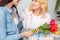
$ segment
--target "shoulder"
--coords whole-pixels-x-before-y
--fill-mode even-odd
[[[51,18],[51,16],[48,12],[45,14],[47,18]]]
[[[50,14],[48,12],[44,13],[48,16],[49,15],[50,17]]]
[[[45,13],[45,19],[49,21],[51,20],[51,17],[49,13]]]
[[[51,20],[51,17],[49,13],[46,13],[45,15],[46,17],[45,22],[49,24]]]

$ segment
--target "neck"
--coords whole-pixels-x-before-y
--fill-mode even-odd
[[[13,2],[7,4],[7,5],[11,10],[13,5],[13,4],[11,3]]]
[[[40,16],[40,9],[36,10],[33,10],[34,15],[36,16]]]

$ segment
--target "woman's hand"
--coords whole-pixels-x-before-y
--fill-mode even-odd
[[[39,33],[40,32],[39,28],[34,29],[36,30],[35,33]]]
[[[21,33],[22,37],[28,37],[32,35],[33,35],[32,31],[29,31]]]
[[[33,29],[32,32],[34,34],[36,34],[40,32],[39,28],[35,28],[37,29]]]

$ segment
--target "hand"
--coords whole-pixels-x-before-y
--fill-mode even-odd
[[[33,34],[35,34],[40,32],[39,28],[38,28],[31,30]]]
[[[21,33],[22,37],[28,37],[34,34],[30,31],[28,31],[26,32]]]
[[[39,28],[34,29],[36,30],[35,33],[38,33],[40,31]]]

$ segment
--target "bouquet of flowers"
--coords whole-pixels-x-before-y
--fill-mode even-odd
[[[54,19],[52,20],[51,20],[49,24],[46,23],[40,26],[36,29],[33,29],[32,31],[34,34],[37,30],[38,29],[39,29],[39,33],[43,33],[48,34],[52,32],[52,33],[57,34],[58,34],[58,25]]]

